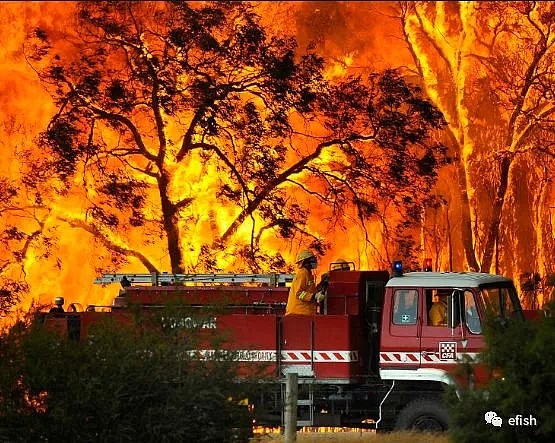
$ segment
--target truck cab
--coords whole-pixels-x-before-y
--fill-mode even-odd
[[[504,321],[510,318],[524,319],[516,291],[511,280],[502,276],[480,273],[411,272],[390,279],[387,284],[381,333],[380,362],[380,376],[385,379],[434,380],[450,384],[455,382],[453,378],[457,364],[465,360],[474,361],[485,345],[483,333],[484,321],[491,318]],[[469,382],[481,384],[487,380],[487,375],[477,366]],[[440,322],[433,314],[434,304],[440,305],[444,315]]]

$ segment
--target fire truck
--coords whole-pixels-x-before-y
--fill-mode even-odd
[[[459,369],[462,361],[476,363],[478,355],[484,348],[483,324],[486,318],[494,317],[499,321],[525,318],[515,288],[511,279],[497,275],[467,272],[403,272],[401,262],[394,262],[393,272],[361,270],[331,270],[327,275],[327,296],[315,316],[284,315],[292,274],[106,274],[96,279],[97,284],[119,283],[122,287],[110,306],[90,306],[82,310],[73,304],[63,313],[56,309],[45,317],[45,321],[75,339],[85,337],[91,324],[106,315],[123,315],[131,305],[145,309],[162,308],[172,300],[202,309],[224,299],[223,308],[203,326],[208,329],[230,333],[232,338],[226,345],[242,366],[265,365],[265,390],[251,400],[258,425],[279,426],[284,421],[285,382],[288,373],[296,373],[298,381],[297,426],[367,427],[380,431],[408,429],[442,431],[448,427],[448,410],[443,401],[444,390],[451,385],[455,390],[484,383],[488,376],[483,366],[472,363],[463,375]],[[442,304],[443,318],[437,323],[429,314],[434,302]],[[199,358],[209,358],[215,349],[198,349]]]

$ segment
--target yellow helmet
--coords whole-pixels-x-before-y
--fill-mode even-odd
[[[299,263],[309,258],[315,257],[314,253],[310,250],[307,249],[300,252],[299,253],[296,258],[295,263]]]
[[[334,261],[331,265],[330,269],[333,270],[350,270],[350,266],[347,261],[342,258],[338,258],[338,259]]]

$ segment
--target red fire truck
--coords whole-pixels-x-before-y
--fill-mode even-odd
[[[387,271],[329,271],[326,299],[316,316],[284,315],[288,291],[287,284],[294,276],[285,274],[213,274],[193,275],[171,274],[107,274],[95,280],[97,284],[121,283],[122,288],[110,307],[90,306],[82,312],[70,305],[69,312],[47,314],[46,321],[77,339],[86,335],[87,328],[101,316],[109,314],[121,315],[131,305],[148,308],[161,307],[176,299],[200,309],[225,299],[223,311],[206,321],[205,328],[231,333],[232,339],[227,345],[243,366],[263,364],[270,376],[263,394],[251,400],[258,424],[281,425],[284,415],[285,381],[287,373],[298,373],[298,426],[328,426],[373,427],[378,430],[409,429],[440,431],[447,429],[448,411],[441,399],[446,387],[479,384],[488,376],[478,364],[463,376],[456,370],[460,361],[475,359],[484,346],[482,325],[487,315],[498,319],[525,319],[512,280],[501,276],[481,273],[431,272],[403,272],[401,263],[396,261],[392,277]],[[429,313],[434,302],[443,304],[444,319],[434,325]],[[198,349],[200,358],[209,358],[214,349]]]

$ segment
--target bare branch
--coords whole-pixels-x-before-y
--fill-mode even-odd
[[[128,257],[133,257],[139,260],[149,272],[159,272],[155,265],[151,263],[149,259],[143,254],[139,252],[121,245],[118,245],[95,226],[78,219],[72,219],[68,217],[57,214],[56,218],[61,221],[65,222],[72,227],[81,229],[89,233],[104,246],[108,249]]]

